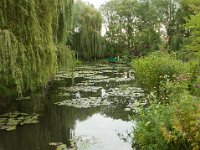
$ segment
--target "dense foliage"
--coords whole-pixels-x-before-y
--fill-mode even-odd
[[[127,50],[129,54],[140,55],[146,54],[151,51],[159,50],[159,44],[161,44],[161,35],[162,31],[160,30],[164,24],[161,17],[165,17],[161,15],[161,8],[159,11],[160,6],[156,4],[158,1],[151,0],[153,1],[146,0],[142,1],[136,0],[111,0],[101,7],[102,11],[105,17],[105,24],[107,29],[106,36],[107,41],[111,43],[109,46],[110,49],[114,49],[116,54],[124,54]]]
[[[150,56],[134,61],[133,68],[135,69],[136,79],[139,84],[150,93],[146,98],[150,102],[148,107],[142,109],[134,119],[137,121],[137,125],[134,131],[134,147],[141,149],[164,149],[168,150],[191,149],[196,150],[200,148],[199,132],[200,130],[199,125],[200,111],[199,107],[200,101],[200,95],[196,93],[191,90],[197,88],[194,86],[191,87],[191,82],[197,84],[196,80],[192,82],[194,76],[193,71],[196,69],[192,63],[185,64],[171,55],[167,54],[160,55],[156,54],[151,54]]]
[[[124,54],[127,50],[129,54],[140,55],[144,55],[156,50],[159,50],[160,45],[169,51],[177,51],[181,49],[184,43],[184,37],[188,37],[189,32],[184,26],[184,25],[190,17],[191,14],[194,14],[194,11],[190,9],[191,4],[197,4],[199,1],[191,0],[145,0],[141,1],[137,0],[109,0],[106,4],[102,6],[101,10],[105,18],[105,23],[107,31],[105,37],[109,44],[107,49],[111,49],[115,51],[115,54]]]
[[[164,82],[177,80],[183,73],[189,73],[189,69],[187,64],[179,60],[177,60],[175,54],[171,54],[163,53],[159,52],[161,53],[153,53],[148,56],[139,59],[135,59],[132,64],[132,67],[135,73],[136,81],[147,93],[154,91],[157,96],[158,99],[164,93],[161,93]]]
[[[79,0],[75,3],[73,17],[74,15],[73,22],[73,32],[72,39],[71,43],[73,48],[76,52],[78,56],[84,59],[94,59],[102,57],[104,54],[104,41],[102,37],[101,38],[101,33],[102,21],[103,19],[100,12],[94,8],[94,7]]]
[[[33,90],[46,85],[56,72],[58,68],[58,62],[57,53],[62,51],[69,56],[71,53],[65,45],[67,33],[70,29],[71,25],[71,20],[73,0],[42,0],[44,1],[32,0],[27,1],[21,0],[6,0],[4,1],[0,1],[0,51],[0,94],[3,95],[10,91],[13,93],[17,92],[18,94],[22,94],[24,91]],[[57,45],[62,45],[63,49],[62,49]]]
[[[137,121],[137,125],[133,132],[134,132],[134,146],[137,149],[156,149],[177,150],[181,149],[196,150],[200,149],[200,136],[199,138],[200,124],[199,120],[200,116],[200,111],[199,107],[200,101],[200,61],[199,32],[199,10],[200,2],[195,0],[184,0],[176,2],[178,7],[175,11],[175,16],[172,15],[172,24],[168,24],[167,32],[168,36],[168,40],[165,48],[176,51],[177,55],[171,54],[164,54],[163,56],[156,54],[151,54],[148,56],[134,61],[133,66],[135,73],[137,82],[146,90],[148,95],[147,98],[150,102],[148,107],[142,109],[134,119]],[[180,60],[186,61],[184,63]],[[159,2],[163,3],[168,1]],[[181,60],[177,59],[181,58]]]
[[[190,94],[185,93],[178,99],[173,99],[173,101],[170,105],[156,104],[158,103],[153,104],[149,107],[140,112],[142,114],[136,119],[137,123],[137,126],[134,130],[134,146],[140,149],[145,150],[159,149],[168,150],[190,149],[197,150],[200,148],[200,139],[199,134],[200,128],[199,123],[200,112],[199,108],[200,98],[193,98]]]

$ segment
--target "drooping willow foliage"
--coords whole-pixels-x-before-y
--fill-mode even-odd
[[[88,5],[79,0],[75,3],[74,10],[74,15],[73,36],[72,46],[75,51],[76,49],[77,54],[81,57],[85,59],[98,58],[103,56],[104,52],[102,45],[103,40],[101,36],[102,18],[101,13],[98,11],[92,6],[88,4]]]
[[[73,0],[4,0],[0,2],[0,88],[0,94],[4,94],[11,89],[15,91],[19,94],[21,94],[25,91],[31,91],[46,85],[49,80],[53,77],[61,63],[64,59],[60,60],[59,59],[58,55],[64,54],[70,56],[71,52],[65,44],[67,38],[67,34],[71,28],[72,13]]]

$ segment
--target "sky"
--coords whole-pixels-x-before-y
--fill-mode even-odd
[[[109,0],[83,0],[84,2],[88,2],[94,5],[96,9],[97,8],[98,8],[107,1]]]

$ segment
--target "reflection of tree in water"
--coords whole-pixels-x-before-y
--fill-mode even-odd
[[[0,131],[0,149],[7,150],[28,150],[26,149],[33,150],[43,150],[50,149],[49,142],[63,142],[69,145],[69,139],[73,137],[74,128],[75,128],[77,120],[83,121],[94,114],[100,112],[102,108],[79,109],[70,107],[62,106],[58,106],[53,104],[58,97],[53,92],[45,98],[40,96],[35,96],[34,100],[29,101],[25,102],[20,102],[16,105],[13,105],[10,110],[16,110],[24,112],[31,113],[36,112],[42,114],[38,124],[31,125],[27,125],[20,127],[16,130],[9,133],[4,131]]]
[[[95,113],[99,112],[100,110],[100,108],[83,109],[79,109],[70,107],[62,106],[55,106],[55,108],[50,110],[47,117],[43,118],[46,120],[44,122],[43,120],[44,126],[44,127],[48,128],[48,134],[52,135],[51,136],[51,139],[48,141],[53,141],[66,142],[68,145],[69,143],[69,139],[70,139],[74,136],[73,133],[74,129],[76,125],[76,121],[79,120],[85,120],[89,117],[90,117]]]
[[[74,131],[77,121],[83,121],[92,116],[93,114],[101,112],[107,116],[116,119],[121,119],[125,121],[128,121],[129,112],[123,111],[127,104],[126,102],[120,102],[120,98],[118,98],[117,102],[107,107],[103,107],[106,109],[99,108],[101,107],[95,108],[80,109],[64,106],[60,106],[54,105],[55,102],[62,101],[60,97],[57,96],[59,91],[58,92],[57,87],[66,86],[68,82],[68,80],[57,83],[59,84],[52,83],[53,88],[50,88],[45,97],[41,94],[34,94],[33,99],[29,101],[14,102],[8,111],[12,112],[13,111],[17,110],[21,112],[30,113],[37,113],[42,114],[38,124],[31,125],[27,125],[17,128],[17,130],[10,132],[0,131],[0,150],[28,150],[26,149],[33,150],[46,150],[52,148],[48,144],[51,142],[63,142],[69,145],[69,139],[74,136]],[[103,87],[107,90],[111,87],[115,87],[122,83],[110,82],[108,83],[96,83]],[[92,96],[100,96],[100,90],[96,93],[81,93],[83,97]],[[84,79],[78,79],[77,82],[78,82]],[[52,147],[53,150],[55,147]]]
[[[111,105],[109,105],[105,110],[104,108],[103,114],[105,114],[105,115],[114,119],[120,119],[124,121],[129,121],[129,118],[130,112],[128,112],[124,110],[126,107],[128,103],[126,99],[124,98],[122,98],[118,97],[117,100],[117,102],[116,102]],[[114,97],[113,97],[109,99],[112,101],[114,101]]]

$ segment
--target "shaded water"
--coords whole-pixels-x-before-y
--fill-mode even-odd
[[[16,130],[10,132],[6,131],[0,130],[0,150],[52,150],[57,148],[48,145],[52,142],[61,142],[69,145],[70,144],[69,140],[73,138],[83,136],[89,138],[94,138],[95,142],[91,144],[87,144],[79,145],[79,149],[96,150],[114,150],[118,149],[123,150],[131,150],[131,139],[126,138],[131,131],[134,124],[134,122],[129,120],[130,113],[124,110],[130,101],[130,100],[123,97],[109,97],[108,99],[115,102],[108,106],[104,106],[93,108],[77,108],[65,106],[58,106],[53,103],[65,100],[70,99],[75,97],[74,93],[69,97],[61,97],[57,95],[61,92],[58,87],[65,87],[71,83],[71,79],[66,78],[63,80],[55,80],[50,86],[49,90],[44,94],[33,94],[31,100],[16,101],[11,104],[7,112],[11,112],[16,111],[28,113],[30,114],[35,113],[41,114],[38,124],[34,124],[21,126],[17,126]],[[117,77],[124,78],[124,73],[122,68],[117,70],[107,67],[98,67],[94,66],[87,69],[91,71],[98,70],[97,74],[112,77]],[[107,91],[112,87],[120,86],[124,84],[132,84],[132,81],[117,82],[115,81],[103,81],[95,83],[94,86],[100,86]],[[101,89],[96,92],[80,92],[82,97],[97,96],[101,96]],[[89,80],[83,77],[74,79],[76,84]],[[80,68],[78,70],[84,70],[88,70],[84,68]],[[116,73],[120,70],[121,74]]]

